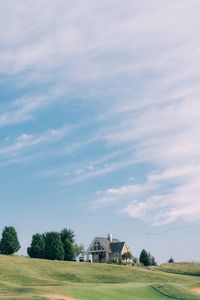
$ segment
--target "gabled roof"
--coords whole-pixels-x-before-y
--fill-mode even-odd
[[[108,238],[98,237],[94,238],[99,241],[99,242],[106,251],[111,252],[112,252],[112,250],[110,246],[111,243],[110,242]],[[117,239],[112,239],[112,243],[117,243],[120,241]]]
[[[110,246],[112,253],[121,253],[123,248],[125,244],[125,242],[112,242],[111,241]]]

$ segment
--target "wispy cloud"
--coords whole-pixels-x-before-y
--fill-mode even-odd
[[[20,157],[14,157],[16,153],[22,153],[29,149],[63,140],[62,145],[52,148],[49,154],[58,158],[68,154],[78,153],[76,163],[67,161],[66,168],[61,162],[53,168],[48,167],[39,174],[44,177],[57,176],[62,184],[69,185],[79,182],[89,184],[90,179],[99,177],[99,184],[107,174],[113,173],[118,179],[116,184],[112,183],[108,189],[98,194],[94,202],[96,206],[112,205],[129,216],[157,225],[172,222],[178,219],[186,221],[199,219],[200,206],[198,198],[199,192],[198,182],[200,161],[199,157],[200,143],[199,93],[200,59],[199,29],[200,25],[198,12],[200,7],[198,0],[140,1],[126,0],[122,3],[118,0],[104,1],[76,0],[73,4],[69,1],[37,0],[32,3],[22,1],[21,4],[8,1],[1,1],[0,6],[0,72],[1,76],[15,83],[11,100],[7,100],[2,92],[2,104],[0,110],[0,127],[17,126],[18,130],[13,134],[12,139],[1,145],[0,155],[8,160],[17,161]],[[59,102],[65,103],[64,109],[68,114],[68,118],[57,116],[61,128],[44,131],[43,126],[38,130],[28,130],[21,125],[36,120],[41,125],[45,121],[39,113],[42,108],[45,112],[52,103],[55,107]],[[130,178],[131,170],[137,161],[138,171],[141,165],[152,166],[141,171],[142,179],[134,175],[134,181],[128,184],[123,182],[119,184],[119,174],[121,170],[128,169],[127,178]],[[74,139],[65,139],[69,131],[69,119],[75,125],[80,124]],[[20,86],[22,90],[15,95],[16,90]],[[48,128],[55,128],[55,124],[50,124]],[[74,108],[78,102],[79,110]],[[25,157],[32,157],[31,152]]]
[[[132,160],[127,160],[121,161],[118,163],[112,163],[101,166],[95,166],[95,167],[92,165],[88,166],[87,169],[77,169],[75,172],[76,177],[68,180],[64,183],[68,185],[70,185],[79,182],[85,181],[92,178],[93,179],[97,177],[101,176],[118,171],[132,165],[136,164],[136,162],[133,158]]]
[[[125,120],[115,127],[108,128],[105,138],[109,144],[117,145],[120,144],[135,144],[134,155],[139,162],[153,165],[157,174],[144,174],[146,178],[145,183],[141,184],[140,183],[108,190],[103,192],[95,203],[95,205],[106,205],[115,203],[121,201],[121,211],[134,218],[137,218],[155,225],[166,224],[177,220],[192,221],[199,220],[200,203],[198,198],[199,190],[198,178],[200,174],[199,169],[200,159],[199,161],[200,141],[199,143],[200,130],[199,113],[200,109],[198,98],[182,99],[173,103],[155,104],[133,115],[129,112]]]
[[[0,148],[0,155],[6,155],[6,156],[11,155],[15,155],[19,152],[22,151],[27,148],[30,148],[43,144],[53,143],[63,138],[68,134],[71,132],[71,128],[66,127],[66,128],[53,129],[46,131],[48,132],[37,134],[30,134],[24,133],[17,137],[16,137],[14,141],[9,141],[9,145],[4,146]]]
[[[20,123],[33,119],[32,112],[37,109],[43,105],[46,99],[45,97],[36,97],[34,98],[33,97],[26,99],[22,99],[16,100],[8,104],[3,106],[0,111],[0,125],[1,127],[7,125],[16,124]]]
[[[86,182],[92,179],[105,176],[106,175],[124,169],[137,163],[135,159],[131,158],[127,159],[124,159],[124,155],[130,156],[132,148],[119,149],[121,150],[114,151],[109,154],[98,157],[96,160],[86,159],[84,161],[76,163],[69,163],[64,166],[60,168],[56,168],[48,170],[42,170],[39,172],[39,176],[44,177],[56,177],[60,178],[60,180],[63,186],[67,186],[72,185],[79,182]],[[85,146],[85,143],[80,143],[79,145],[75,144],[70,150],[70,152],[77,149],[79,147]],[[64,147],[59,153],[68,153]],[[115,162],[117,158],[118,162]]]
[[[198,200],[198,190],[199,192],[198,178],[200,174],[200,166],[195,164],[196,165],[187,165],[165,170],[156,174],[149,174],[146,181],[142,184],[133,184],[109,189],[98,194],[98,198],[94,203],[95,207],[109,205],[115,203],[120,203],[120,211],[130,216],[144,221],[151,222],[151,224],[156,225],[166,224],[174,221],[178,219],[186,221],[190,221],[199,220],[200,204]]]

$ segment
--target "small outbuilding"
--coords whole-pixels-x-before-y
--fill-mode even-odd
[[[97,263],[103,263],[114,262],[118,263],[122,261],[122,256],[129,251],[129,249],[125,242],[121,242],[117,239],[112,237],[111,233],[106,237],[108,238],[102,237],[95,237],[91,244],[90,245],[86,253],[87,259],[87,261],[91,260],[92,262]]]

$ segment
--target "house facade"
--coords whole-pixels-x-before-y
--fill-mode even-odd
[[[86,254],[88,262],[90,260],[95,263],[99,263],[118,262],[122,261],[122,256],[129,251],[129,249],[125,242],[121,242],[117,239],[113,239],[111,234],[109,234],[107,238],[101,237],[95,237],[88,249]]]

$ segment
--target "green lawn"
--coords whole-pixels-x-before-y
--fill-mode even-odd
[[[54,299],[101,300],[157,300],[168,299],[191,300],[200,300],[200,296],[191,292],[191,288],[200,287],[200,277],[194,276],[192,272],[190,276],[186,275],[172,274],[166,265],[152,270],[146,270],[142,268],[131,267],[133,268],[112,265],[81,263],[75,263],[54,261],[31,259],[23,257],[13,256],[0,256],[0,299]],[[177,273],[175,270],[176,263],[173,267],[173,273]],[[178,270],[181,265],[177,265]]]
[[[198,263],[173,263],[169,264],[165,264],[161,265],[160,270],[167,272],[178,274],[187,275],[200,276],[200,264]]]

